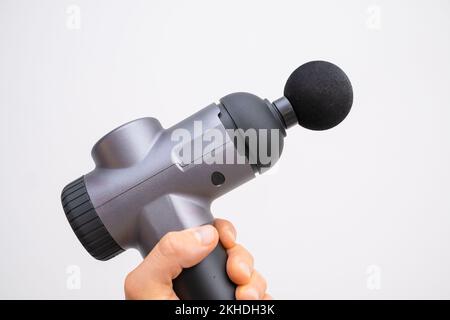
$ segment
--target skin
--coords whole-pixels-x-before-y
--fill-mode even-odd
[[[191,267],[202,261],[217,245],[219,240],[227,251],[228,257],[226,269],[229,277],[237,286],[236,293],[236,300],[268,300],[272,297],[266,293],[267,285],[265,280],[258,271],[254,270],[254,261],[252,255],[242,246],[236,243],[236,231],[233,225],[228,221],[220,219],[215,219],[214,227],[209,225],[177,232],[172,232],[165,235],[148,255],[133,271],[128,274],[125,280],[125,295],[127,299],[152,300],[174,300],[178,299],[172,288],[172,281],[181,273],[182,269]]]

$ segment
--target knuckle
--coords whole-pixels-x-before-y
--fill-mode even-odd
[[[253,285],[260,289],[261,292],[264,294],[267,288],[267,284],[266,280],[261,274],[261,273],[255,270],[251,281]]]
[[[259,276],[261,283],[262,288],[263,286],[264,292],[267,288],[267,282],[265,278],[258,272],[258,276]]]
[[[247,259],[252,263],[253,263],[254,259],[252,255],[246,248],[239,244],[232,249],[232,250],[234,254]]]
[[[229,229],[233,232],[235,233],[236,231],[232,223],[229,221],[225,219],[216,219],[214,224],[218,229],[223,230]]]
[[[243,291],[241,286],[237,287],[237,288],[235,292],[235,295],[237,300],[244,300],[245,298],[243,294]]]
[[[235,234],[236,234],[236,230],[234,226],[230,221],[226,220],[224,220],[223,225],[224,229],[228,229]]]
[[[225,219],[220,219],[221,224],[228,227],[232,225],[230,221]]]
[[[159,249],[162,255],[165,256],[171,256],[176,255],[179,251],[179,244],[177,240],[178,239],[177,234],[176,232],[169,232],[162,238],[159,244]]]
[[[234,277],[236,266],[235,259],[232,258],[234,257],[229,256],[227,261],[226,264],[226,269],[227,273],[230,277]]]
[[[125,295],[127,299],[134,299],[139,296],[139,294],[141,290],[140,283],[137,279],[135,275],[134,270],[127,275],[125,279],[124,286]]]

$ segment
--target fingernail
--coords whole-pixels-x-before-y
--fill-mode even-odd
[[[215,234],[214,227],[208,225],[197,228],[195,231],[195,235],[202,245],[208,245],[212,243],[215,239]]]
[[[247,277],[251,277],[251,275],[252,271],[250,267],[247,263],[243,262],[239,262],[239,267],[242,271]]]
[[[253,288],[250,288],[246,290],[244,295],[247,300],[258,300],[260,299],[259,294],[257,290]]]

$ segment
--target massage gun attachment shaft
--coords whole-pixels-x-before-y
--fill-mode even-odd
[[[298,122],[297,117],[293,108],[289,101],[286,97],[281,97],[273,102],[272,104],[278,113],[285,129],[288,129],[294,126],[299,123]]]

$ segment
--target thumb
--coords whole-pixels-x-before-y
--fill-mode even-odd
[[[172,280],[176,278],[181,272],[183,268],[188,268],[200,263],[217,246],[219,238],[217,231],[212,225],[205,225],[204,226],[166,234],[158,243],[139,266],[127,277],[128,286],[133,296],[137,295],[145,299],[153,299],[176,298],[172,288]]]

